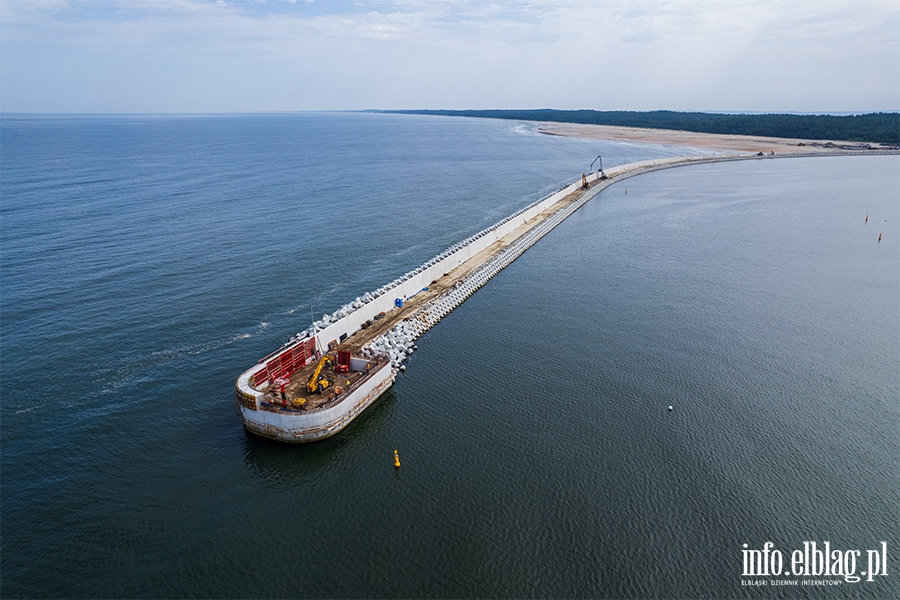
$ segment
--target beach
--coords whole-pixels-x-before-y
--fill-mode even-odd
[[[837,146],[848,145],[858,145],[859,142],[832,140],[813,140],[745,135],[718,134],[672,130],[551,122],[539,122],[537,130],[543,134],[587,139],[606,140],[693,147],[719,151],[772,152],[780,153],[801,151],[822,152],[827,153],[835,149],[809,145],[814,142],[823,143],[830,141]]]

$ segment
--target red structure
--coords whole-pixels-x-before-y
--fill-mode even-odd
[[[340,373],[348,373],[350,370],[350,351],[337,351],[337,363],[334,367],[334,371]]]
[[[258,387],[267,381],[271,384],[274,380],[282,377],[288,378],[307,364],[315,359],[315,342],[312,338],[301,342],[289,348],[275,357],[267,361],[265,368],[261,370],[254,375],[252,383],[254,387]]]

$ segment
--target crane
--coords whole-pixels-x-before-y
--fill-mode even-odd
[[[599,161],[599,171],[600,175],[599,179],[604,180],[608,179],[608,177],[605,173],[603,169],[602,160],[601,155],[598,155],[591,164],[589,170],[593,170],[592,169],[595,162]]]
[[[317,392],[321,393],[325,389],[333,385],[332,381],[323,376],[320,377],[322,370],[326,364],[332,362],[332,357],[326,354],[322,357],[307,384],[308,392],[312,393]]]

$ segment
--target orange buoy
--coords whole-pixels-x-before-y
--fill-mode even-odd
[[[400,463],[398,455],[398,452],[395,448],[394,453],[394,462],[395,468],[399,468],[400,467]]]

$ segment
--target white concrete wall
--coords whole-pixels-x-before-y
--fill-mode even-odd
[[[360,330],[363,323],[372,319],[381,312],[388,312],[395,309],[395,298],[412,296],[482,251],[579,188],[582,183],[579,179],[471,237],[445,251],[415,270],[403,276],[398,284],[362,306],[319,331],[314,335],[317,351],[325,353],[331,340],[338,340],[344,334],[351,336]],[[250,377],[264,367],[266,360],[284,352],[303,341],[305,337],[283,347],[241,375],[237,383],[238,390],[246,395],[260,398],[263,394],[250,385]],[[588,181],[595,181],[599,176],[594,173],[588,176]]]
[[[393,288],[341,319],[315,334],[317,347],[321,353],[327,351],[328,343],[333,340],[340,340],[340,336],[344,334],[351,336],[360,330],[362,324],[371,319],[381,312],[389,312],[395,308],[395,298],[411,296],[482,251],[504,237],[560,200],[580,187],[581,179],[548,196],[526,209],[475,235],[441,258],[436,257],[418,269],[406,274],[406,279]],[[598,177],[595,173],[588,177],[591,182]]]

